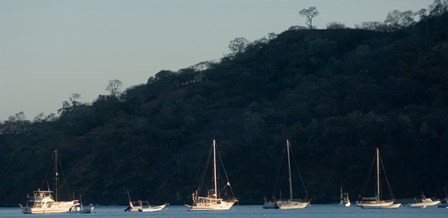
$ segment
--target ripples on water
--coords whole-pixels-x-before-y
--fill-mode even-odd
[[[162,218],[189,218],[195,217],[203,218],[261,218],[265,217],[270,218],[302,217],[319,218],[409,218],[448,218],[448,209],[434,207],[422,209],[413,209],[405,207],[397,209],[364,209],[354,206],[347,208],[340,207],[337,205],[313,205],[309,208],[296,210],[286,210],[262,209],[261,205],[251,206],[242,206],[236,205],[228,211],[187,211],[186,207],[182,206],[169,206],[167,210],[149,213],[129,212],[124,212],[125,206],[97,206],[93,214],[60,214],[30,215],[22,214],[20,208],[0,208],[0,217],[9,217],[13,218],[18,217],[83,217],[95,218],[118,217],[130,217],[137,218],[141,217]]]

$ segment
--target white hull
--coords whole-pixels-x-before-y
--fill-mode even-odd
[[[68,201],[66,202],[62,201],[60,202],[54,202],[49,208],[37,207],[26,207],[22,208],[22,212],[25,214],[41,214],[58,213],[62,213],[69,212],[71,208],[72,208],[75,206],[75,202],[73,201]]]
[[[150,205],[148,201],[143,201],[139,200],[139,201],[132,202],[131,200],[129,203],[129,207],[125,209],[125,211],[134,212],[152,212],[159,211],[163,209],[168,205],[167,203],[160,205],[154,206]]]
[[[235,202],[235,201],[226,202],[228,201],[222,201],[219,203],[197,203],[193,205],[184,205],[186,206],[190,209],[187,210],[192,211],[199,211],[216,210],[228,210],[232,207]]]
[[[356,205],[362,207],[364,206],[369,207],[369,206],[374,207],[385,207],[393,205],[394,202],[392,201],[370,201],[364,202],[360,201],[362,202],[357,202]]]
[[[75,209],[69,211],[69,213],[76,214],[91,213],[93,213],[94,208],[93,206],[85,209],[84,209],[80,207],[75,207]]]
[[[345,203],[340,203],[341,206],[346,207],[350,207],[351,205],[351,203],[349,202]]]
[[[163,209],[168,205],[166,204],[162,204],[164,205],[152,206],[145,208],[138,209],[139,212],[152,212],[159,211]]]
[[[309,207],[310,203],[310,202],[292,201],[278,201],[276,204],[276,208],[279,209],[303,209]]]
[[[393,203],[389,205],[379,204],[367,204],[361,205],[361,208],[366,209],[395,209],[400,207],[401,205],[401,203]]]
[[[417,204],[410,204],[409,207],[412,208],[425,208],[428,206],[420,204],[416,203]]]
[[[409,206],[413,208],[424,208],[434,206],[438,206],[441,202],[438,200],[434,201],[430,201],[415,203],[411,203]]]

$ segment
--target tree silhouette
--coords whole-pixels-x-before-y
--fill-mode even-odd
[[[319,13],[316,7],[313,6],[308,8],[303,9],[300,11],[299,12],[300,15],[305,17],[306,19],[306,21],[305,22],[309,29],[313,29],[312,21],[314,17],[318,16],[319,14]]]
[[[237,54],[243,52],[247,46],[249,42],[248,40],[242,37],[238,37],[232,40],[231,40],[228,46],[230,50],[231,50],[233,54]]]
[[[122,83],[120,80],[114,79],[116,80],[110,80],[107,85],[106,90],[109,91],[112,96],[119,97],[119,96],[121,93],[121,89],[123,84]]]

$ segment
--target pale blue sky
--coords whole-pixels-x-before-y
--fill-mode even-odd
[[[105,88],[109,80],[120,79],[126,88],[145,83],[149,77],[162,70],[176,70],[190,66],[202,61],[217,60],[229,52],[227,46],[229,41],[237,37],[243,37],[251,41],[262,38],[271,32],[280,33],[294,25],[304,25],[304,18],[299,15],[297,11],[315,5],[320,13],[313,21],[318,28],[325,28],[327,24],[334,21],[341,22],[350,27],[365,21],[384,21],[388,12],[396,9],[402,11],[409,10],[416,11],[429,6],[434,0],[188,0],[0,0],[0,122],[23,110],[27,119],[31,120],[42,111],[45,115],[56,112],[74,92],[81,94],[81,102],[92,102],[99,94],[106,94]]]

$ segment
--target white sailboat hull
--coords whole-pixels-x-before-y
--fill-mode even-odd
[[[360,206],[364,209],[395,209],[401,207],[401,203],[398,203],[394,204],[387,206],[370,205],[366,205]]]
[[[276,206],[277,209],[303,209],[309,207],[310,203],[311,202],[294,201],[277,201]]]
[[[393,205],[394,202],[392,201],[359,201],[355,204],[358,206],[363,207],[363,206],[370,207],[368,206],[373,207],[384,207],[388,206]]]
[[[395,203],[392,201],[387,202],[383,201],[378,201],[380,202],[372,203],[374,202],[366,203],[358,203],[357,206],[359,206],[364,209],[395,209],[400,207],[401,205],[401,203]]]
[[[230,202],[224,201],[222,201],[218,203],[196,203],[193,205],[184,205],[186,206],[190,209],[187,210],[192,211],[197,211],[216,210],[228,210],[234,205],[235,201],[228,201]]]

